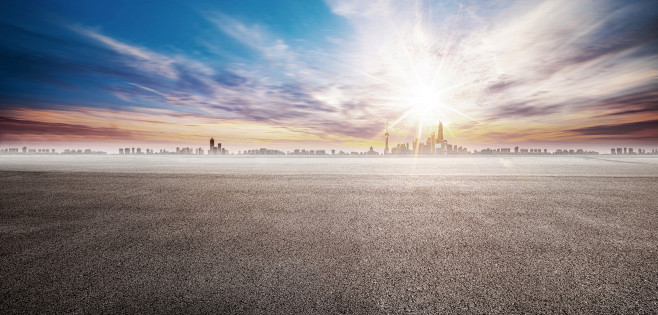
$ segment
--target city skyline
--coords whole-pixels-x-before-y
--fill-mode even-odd
[[[332,149],[296,149],[285,152],[281,150],[264,147],[234,152],[229,151],[220,141],[216,141],[213,136],[209,140],[209,146],[207,152],[201,147],[176,147],[175,151],[169,151],[165,149],[154,150],[146,147],[143,152],[141,147],[123,147],[118,149],[118,155],[206,155],[210,156],[227,155],[290,155],[297,156],[301,155],[340,156],[348,155],[355,156],[365,155],[370,156],[434,156],[457,155],[596,155],[600,152],[578,148],[563,148],[550,151],[546,148],[497,147],[471,151],[467,148],[457,144],[449,143],[444,134],[443,122],[439,121],[435,132],[431,132],[424,143],[421,138],[415,138],[413,142],[399,143],[393,147],[389,147],[389,123],[386,122],[384,137],[384,146],[381,153],[371,145],[368,151],[347,151]],[[56,152],[56,149],[30,148],[25,145],[21,148],[0,148],[0,154],[33,154],[40,155],[65,154],[105,155],[107,152],[88,149],[66,149],[62,152]],[[658,155],[658,149],[652,148],[614,147],[610,149],[610,155]],[[424,136],[420,132],[419,137]]]
[[[481,150],[488,147],[581,148],[604,153],[619,147],[653,148],[658,142],[658,97],[656,29],[658,6],[652,1],[512,1],[504,4],[480,1],[448,2],[335,1],[287,2],[244,1],[239,3],[143,5],[119,1],[95,3],[46,1],[37,6],[16,1],[7,2],[2,17],[2,83],[0,90],[0,148],[27,146],[63,149],[74,145],[113,153],[119,147],[159,147],[168,150],[207,141],[210,135],[235,152],[265,147],[277,150],[311,149],[366,150],[371,146],[383,153],[387,135],[390,150],[401,143],[425,142],[439,120],[444,121],[446,137],[460,146]]]
[[[464,146],[449,142],[444,133],[443,121],[439,121],[436,126],[436,132],[429,130],[426,141],[422,140],[425,135],[424,128],[419,130],[419,134],[410,142],[390,143],[390,136],[389,124],[387,120],[384,131],[382,152],[371,145],[368,151],[354,151],[332,148],[328,150],[326,148],[320,149],[316,144],[315,149],[301,148],[295,148],[284,151],[279,148],[269,148],[261,146],[257,148],[250,148],[231,152],[212,136],[209,141],[209,147],[206,152],[202,147],[181,147],[180,144],[175,147],[175,151],[169,151],[167,147],[155,150],[147,146],[143,152],[141,146],[120,147],[117,151],[110,149],[111,154],[127,155],[156,154],[209,155],[344,155],[403,155],[412,156],[457,154],[462,155],[507,155],[511,154],[520,155],[542,155],[551,154],[555,155],[568,154],[584,155],[599,154],[600,151],[569,147],[552,148],[550,152],[548,148],[527,148],[517,145],[513,147],[489,146],[476,145],[476,149],[470,150]],[[108,154],[104,151],[95,151],[89,148],[81,149],[76,148],[72,149],[65,143],[61,153],[56,153],[56,148],[30,148],[26,146],[18,147],[0,147],[0,154]],[[611,147],[610,155],[635,155],[654,154],[658,153],[658,149],[653,148],[628,146],[624,143],[623,147]],[[606,150],[602,151],[606,155]]]

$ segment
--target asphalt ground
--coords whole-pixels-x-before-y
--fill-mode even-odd
[[[658,177],[652,176],[656,169],[651,164],[643,176],[582,176],[490,175],[272,174],[256,171],[246,174],[146,173],[0,170],[0,313],[353,313],[658,313]]]

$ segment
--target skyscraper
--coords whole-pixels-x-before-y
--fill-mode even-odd
[[[441,121],[439,123],[437,137],[437,142],[439,142],[444,140],[443,129],[443,125]]]
[[[388,124],[388,120],[386,123],[385,141],[385,145],[384,154],[387,155],[389,154],[389,135]]]
[[[214,139],[215,138],[211,137],[210,142],[210,148],[208,152],[208,154],[212,154],[213,153],[214,143]]]

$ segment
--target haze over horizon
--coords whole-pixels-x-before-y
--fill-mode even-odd
[[[658,146],[658,3],[654,1],[413,1],[328,1],[248,1],[213,3],[188,3],[174,0],[166,4],[138,3],[131,1],[4,1],[0,18],[0,147],[30,145],[47,147],[80,146],[115,149],[126,146],[170,147],[189,146],[205,148],[211,135],[232,151],[264,147],[287,150],[295,148],[345,149],[375,147],[381,152],[385,122],[391,122],[391,145],[426,138],[441,119],[446,126],[446,137],[456,144],[472,148],[516,146],[551,149],[576,146],[604,151],[613,146]]]

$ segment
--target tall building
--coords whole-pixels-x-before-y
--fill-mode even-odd
[[[214,143],[214,138],[211,137],[210,142],[210,148],[208,152],[208,154],[212,154],[213,153]]]
[[[443,129],[443,125],[441,121],[439,123],[437,137],[437,142],[440,142],[444,140]]]
[[[389,154],[389,135],[388,120],[386,123],[385,141],[385,145],[384,154],[387,155]]]

